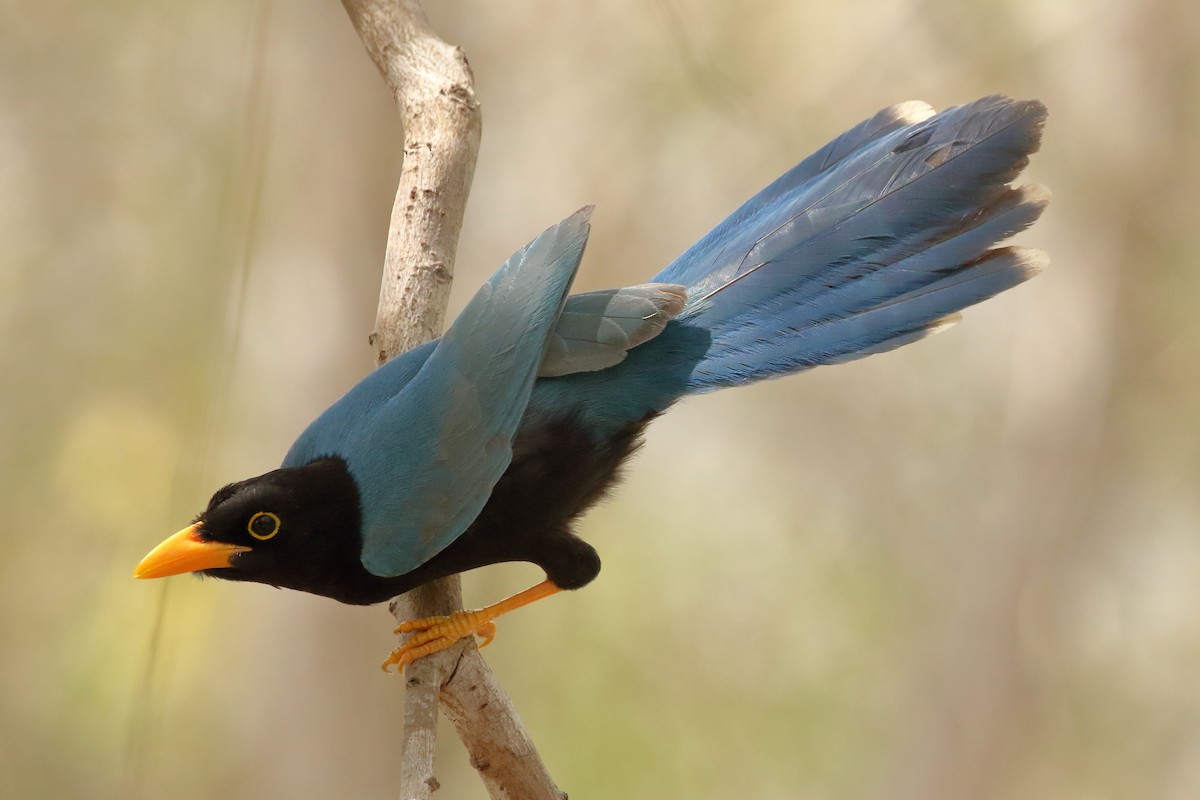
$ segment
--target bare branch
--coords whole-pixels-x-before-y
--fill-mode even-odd
[[[449,681],[443,687],[440,703],[470,754],[471,764],[477,769],[492,799],[566,800],[567,795],[558,789],[540,758],[512,703],[476,648],[467,647]]]
[[[456,248],[479,145],[481,125],[471,72],[462,52],[437,38],[417,0],[342,0],[355,28],[397,102],[404,124],[404,164],[391,219],[377,318],[370,340],[380,364],[441,332],[452,279]],[[407,667],[401,797],[427,799],[438,785],[432,769],[439,701],[445,708],[492,798],[565,799],[551,780],[510,701],[470,640]],[[397,620],[447,614],[462,607],[459,578],[455,576],[422,587],[392,601],[391,608]]]
[[[391,219],[376,327],[370,339],[380,364],[399,353],[440,334],[453,274],[453,264],[467,197],[478,152],[481,128],[479,108],[474,98],[473,77],[462,51],[441,41],[431,29],[423,11],[415,0],[342,0],[368,52],[381,73],[402,114],[404,129],[404,164]]]

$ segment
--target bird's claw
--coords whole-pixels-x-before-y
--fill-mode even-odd
[[[470,611],[458,611],[448,616],[437,616],[406,621],[395,629],[396,634],[410,634],[402,645],[394,650],[381,666],[387,672],[393,665],[400,671],[418,659],[448,648],[462,638],[474,635],[482,638],[481,648],[490,643],[496,635],[495,618],[562,590],[548,579],[532,587],[481,609]]]
[[[411,634],[402,644],[391,652],[381,666],[386,673],[394,665],[399,672],[419,658],[447,649],[462,638],[474,635],[482,638],[479,648],[484,647],[494,639],[497,629],[492,617],[483,610],[470,611],[458,611],[448,616],[438,616],[409,620],[394,629],[395,634]]]

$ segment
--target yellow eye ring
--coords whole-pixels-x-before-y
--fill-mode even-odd
[[[269,512],[257,512],[250,519],[247,526],[247,529],[251,536],[259,540],[267,540],[275,536],[278,532],[281,526],[281,522],[280,517],[273,513]],[[269,521],[267,522],[259,522],[265,518]]]

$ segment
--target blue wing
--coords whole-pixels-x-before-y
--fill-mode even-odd
[[[376,575],[392,577],[415,569],[454,541],[476,518],[511,460],[513,439],[527,405],[549,335],[558,318],[589,234],[589,206],[542,234],[507,261],[477,293],[441,339],[404,354],[363,381],[311,425],[288,453],[285,466],[332,454],[345,458],[361,494],[364,567]]]

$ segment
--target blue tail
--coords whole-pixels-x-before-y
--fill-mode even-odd
[[[1048,262],[1040,251],[994,245],[1034,223],[1045,206],[1049,193],[1041,187],[1009,187],[1038,146],[1046,112],[1039,102],[989,97],[936,114],[921,102],[890,107],[837,138],[756,195],[655,277],[656,282],[688,286],[688,302],[678,317],[661,335],[661,346],[698,328],[704,331],[709,344],[685,380],[684,394],[770,378],[824,364],[841,363],[910,343],[956,320],[955,312],[1023,282]]]

